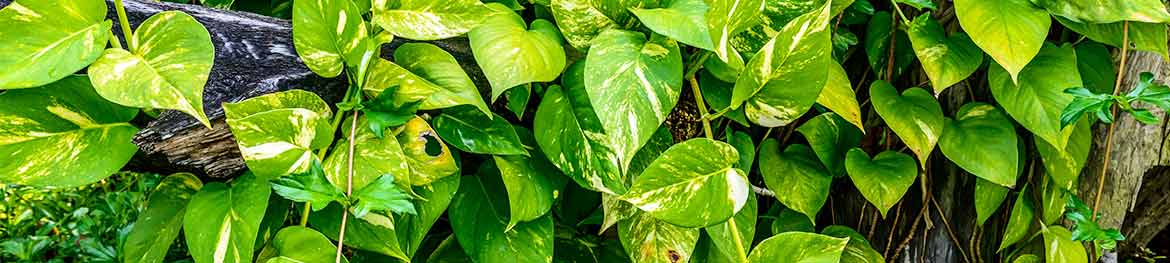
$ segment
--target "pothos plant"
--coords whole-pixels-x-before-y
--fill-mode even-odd
[[[1122,75],[1114,77],[1108,46],[1120,47],[1122,59],[1131,47],[1167,56],[1166,7],[1157,0],[957,0],[940,4],[929,0],[894,0],[876,5],[866,0],[810,1],[718,0],[534,0],[530,2],[461,0],[295,0],[291,9],[296,52],[311,71],[325,77],[345,77],[349,84],[342,102],[331,105],[313,93],[295,89],[222,105],[249,171],[230,181],[205,183],[185,172],[166,177],[150,196],[149,204],[118,252],[124,262],[160,262],[181,232],[195,262],[334,262],[395,260],[417,262],[621,262],[871,262],[897,258],[899,252],[877,251],[859,232],[841,224],[815,229],[833,184],[850,182],[884,217],[916,183],[926,184],[934,165],[953,164],[974,176],[977,223],[982,225],[1014,189],[1018,190],[998,254],[1013,261],[1086,262],[1090,255],[1078,241],[1090,241],[1107,250],[1124,237],[1095,223],[1096,212],[1076,198],[1076,185],[1090,149],[1092,121],[1113,121],[1118,108],[1145,122],[1156,118],[1133,101],[1167,107],[1170,90],[1146,75],[1134,91],[1120,96]],[[120,169],[137,150],[130,141],[138,108],[179,110],[209,126],[201,91],[213,64],[214,46],[200,22],[181,12],[160,12],[131,29],[120,0],[113,1],[123,39],[116,38],[102,0],[17,0],[0,12],[0,106],[0,179],[7,184],[70,187],[93,183]],[[489,87],[483,95],[452,54],[424,41],[465,37]],[[966,103],[948,118],[937,98],[979,77],[993,98]],[[666,125],[680,103],[695,106],[702,136],[674,132]],[[415,40],[382,55],[380,47],[396,38]],[[926,81],[909,83],[913,65],[920,65]],[[1039,161],[1044,168],[1034,181],[1026,164]],[[937,4],[953,5],[953,13],[940,12]],[[1073,232],[1061,225],[1065,213]],[[290,201],[303,209],[289,213]],[[286,227],[287,215],[300,219]],[[442,217],[451,227],[436,227]]]

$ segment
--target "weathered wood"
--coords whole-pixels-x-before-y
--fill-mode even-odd
[[[224,121],[222,103],[239,101],[264,94],[291,89],[301,89],[313,92],[330,102],[338,102],[348,85],[343,78],[327,79],[316,75],[303,65],[294,49],[290,21],[242,12],[207,8],[201,6],[141,0],[125,0],[124,4],[131,24],[135,27],[154,13],[178,9],[191,15],[208,29],[216,50],[214,66],[204,90],[204,109],[214,125],[211,129],[202,126],[193,118],[177,111],[165,111],[155,120],[151,121],[135,136],[134,141],[141,148],[131,165],[132,169],[156,172],[186,171],[199,173],[216,178],[230,177],[243,171],[245,167],[234,139]],[[431,42],[453,54],[479,88],[487,88],[488,84],[480,69],[476,65],[465,37]],[[382,47],[382,57],[389,59],[396,47],[411,41],[403,39],[397,39]],[[118,25],[112,0],[107,17]],[[0,6],[7,6],[12,0],[0,0]],[[120,36],[121,31],[115,28],[114,33]]]

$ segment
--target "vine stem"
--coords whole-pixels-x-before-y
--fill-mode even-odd
[[[116,12],[118,16],[120,26],[122,29],[123,37],[126,41],[128,49],[132,50],[136,48],[137,44],[135,39],[133,36],[131,27],[128,21],[128,17],[125,10],[122,0],[114,0]]]
[[[910,24],[910,20],[905,16],[896,1],[897,0],[890,0],[890,4],[891,3],[893,8],[905,24]]]
[[[354,163],[355,136],[357,128],[357,123],[358,111],[353,111],[351,125],[351,129],[349,134],[347,162],[346,195],[347,197],[352,195],[352,180],[354,173],[353,167]],[[349,213],[348,208],[343,211],[343,215],[340,226],[335,263],[342,263],[342,257],[343,245],[345,234],[345,230]]]
[[[1114,134],[1115,126],[1115,122],[1111,122],[1108,126],[1105,142],[1104,159],[1103,166],[1099,175],[1098,184],[1091,220],[1096,220],[1099,206],[1104,187],[1105,177],[1110,166],[1112,146],[1112,138]],[[1123,42],[1121,46],[1120,63],[1113,93],[1113,96],[1117,96],[1121,88],[1123,79],[1125,75],[1127,62],[1129,41],[1128,33],[1129,29],[1129,22],[1125,21],[1123,25]],[[1110,108],[1112,116],[1116,119],[1117,112],[1118,108],[1116,104]]]
[[[700,115],[700,119],[706,138],[710,139],[714,138],[709,119],[705,117],[709,112],[707,108],[698,82],[695,75],[705,62],[709,58],[711,54],[710,52],[704,52],[696,58],[689,66],[688,64],[686,75],[689,81],[695,100],[696,104],[699,109]]]
[[[732,218],[727,221],[728,225],[728,231],[730,231],[735,242],[735,248],[737,259],[741,262],[748,262],[747,258],[747,254],[743,246],[743,239],[740,234],[736,223],[734,218]]]

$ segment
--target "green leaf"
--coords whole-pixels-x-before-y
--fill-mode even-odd
[[[271,181],[272,187],[274,192],[287,199],[297,202],[306,202],[311,203],[313,211],[318,211],[324,208],[330,203],[335,201],[348,206],[348,201],[344,193],[337,187],[329,183],[319,161],[313,158],[310,168],[306,171],[302,173],[294,173],[288,176],[282,176]]]
[[[905,4],[911,6],[916,9],[920,10],[924,9],[929,9],[933,10],[937,9],[937,7],[932,0],[896,0],[897,3]]]
[[[846,120],[832,112],[819,115],[809,120],[795,130],[804,136],[818,158],[832,177],[845,175],[845,162],[847,150],[859,146],[862,138],[861,131],[848,124]]]
[[[396,137],[403,151],[407,165],[410,169],[409,178],[395,178],[415,186],[423,186],[447,177],[456,177],[459,170],[452,153],[446,144],[439,138],[426,121],[419,117],[416,117],[403,126],[402,131],[398,133]]]
[[[939,141],[939,147],[945,156],[960,167],[974,175],[1005,187],[1013,187],[1018,177],[1019,148],[1017,144],[1017,137],[1011,121],[1001,110],[994,106],[987,104],[974,102],[963,105],[956,114],[954,119],[948,119],[946,126]]]
[[[425,262],[430,263],[475,263],[465,253],[457,241],[454,235],[448,235],[438,246],[427,259]]]
[[[749,257],[749,261],[753,263],[776,262],[839,262],[850,238],[836,238],[820,234],[800,232],[788,232],[779,234],[764,240],[758,244]]]
[[[558,169],[540,153],[535,151],[528,151],[528,155],[493,156],[494,163],[498,168],[507,192],[510,211],[509,221],[506,229],[510,230],[520,222],[535,220],[548,213],[567,182]],[[517,132],[525,144],[525,148],[536,149],[536,143],[531,132],[524,128],[517,126]]]
[[[1078,71],[1081,76],[1083,86],[1093,92],[1103,93],[1112,91],[1116,78],[1116,72],[1113,65],[1112,56],[1107,47],[1099,43],[1088,41],[1076,46],[1076,52]]]
[[[1164,57],[1170,56],[1170,52],[1167,47],[1168,38],[1167,33],[1167,24],[1160,23],[1129,22],[1129,41],[1136,50],[1156,52]],[[1056,20],[1066,27],[1076,32],[1089,39],[1116,47],[1121,47],[1124,40],[1125,28],[1124,22],[1118,22],[1102,24],[1097,24],[1077,22],[1061,17],[1056,17]],[[1079,51],[1080,47],[1090,43],[1085,43],[1077,46]],[[1082,71],[1081,74],[1084,75],[1087,73]],[[1112,68],[1112,62],[1109,67]]]
[[[709,7],[703,0],[674,0],[664,8],[645,9],[637,8],[629,10],[637,16],[640,22],[655,32],[671,38],[688,45],[711,51],[715,50],[707,23],[707,14]]]
[[[833,178],[816,158],[812,150],[807,146],[799,144],[789,145],[782,153],[779,148],[779,142],[774,139],[769,138],[760,145],[760,172],[768,188],[774,192],[786,194],[777,195],[777,199],[786,206],[807,216],[810,220],[815,222],[815,218],[818,212],[827,200],[831,183]]]
[[[862,122],[862,116],[855,92],[849,79],[843,67],[838,62],[830,63],[827,82],[825,87],[817,98],[816,103],[821,105],[832,111],[852,124],[864,133],[864,126]]]
[[[1018,195],[1012,209],[1008,222],[1007,228],[1004,233],[997,252],[1001,251],[1005,248],[1024,240],[1027,236],[1032,228],[1031,227],[1035,221],[1035,208],[1028,196],[1028,187],[1025,186]]]
[[[733,93],[734,83],[727,82],[715,76],[710,67],[704,66],[705,70],[699,71],[698,76],[699,85],[703,96],[710,108],[715,109],[727,109],[730,105],[731,98]],[[751,125],[746,119],[746,115],[743,108],[739,108],[724,113],[723,116],[738,123],[746,128]],[[707,61],[718,61],[709,58]],[[736,81],[733,77],[730,81]]]
[[[895,88],[886,81],[875,81],[870,87],[870,94],[874,109],[892,131],[917,155],[920,167],[924,168],[930,155],[944,130],[946,119],[938,102],[928,91],[920,88],[912,88],[904,90],[900,96]]]
[[[466,152],[497,155],[527,155],[525,149],[512,125],[501,116],[493,114],[494,118],[480,114],[467,106],[446,110],[433,120],[435,130],[439,136],[456,148]]]
[[[1052,225],[1062,218],[1065,211],[1065,206],[1070,193],[1065,189],[1056,184],[1051,178],[1050,176],[1045,175],[1044,179],[1043,190],[1043,195],[1041,201],[1040,207],[1042,211],[1042,222],[1047,225]]]
[[[1065,218],[1074,223],[1071,235],[1072,241],[1089,241],[1094,243],[1099,248],[1105,250],[1111,250],[1116,248],[1116,241],[1125,241],[1125,237],[1116,229],[1103,229],[1095,220],[1093,216],[1094,211],[1089,209],[1083,202],[1074,195],[1069,194],[1065,208],[1066,210]]]
[[[419,108],[425,110],[441,109],[460,105],[472,105],[487,115],[492,114],[475,85],[452,55],[435,45],[427,43],[408,43],[400,46],[395,50],[394,58],[403,68],[425,80],[424,83],[433,84],[436,88],[423,103]],[[381,87],[371,84],[362,88],[369,92],[379,92],[388,86]],[[399,91],[420,90],[427,89],[429,85],[420,85],[418,89],[403,88]],[[408,78],[402,83],[415,83],[412,78]]]
[[[1014,83],[1018,79],[1018,75],[1040,50],[1051,25],[1051,20],[1048,14],[1035,6],[1027,0],[956,0],[955,5],[955,12],[963,29],[968,32],[974,43],[991,56],[993,60],[1004,67]],[[1031,2],[1046,1],[1044,0],[1032,0]]]
[[[272,242],[272,246],[279,257],[268,260],[269,263],[278,262],[334,262],[336,247],[321,233],[309,228],[301,226],[290,226],[280,230]],[[341,262],[350,262],[343,257]]]
[[[353,1],[339,0],[313,0],[311,1],[294,1],[292,14],[293,28],[293,43],[298,55],[308,68],[319,75],[329,78],[338,76],[346,66],[353,68],[364,68],[370,60],[375,59],[377,46],[372,40],[361,14],[363,13]],[[348,73],[360,77],[364,74],[360,71]]]
[[[165,11],[153,15],[145,21],[135,30],[130,42],[131,50],[112,48],[106,50],[100,58],[89,67],[88,72],[93,85],[99,94],[106,99],[122,105],[133,107],[177,110],[192,116],[208,127],[211,126],[203,108],[203,89],[211,70],[215,54],[214,48],[209,34],[202,24],[186,13],[175,11]]]
[[[652,136],[649,142],[638,151],[631,162],[628,174],[635,178],[663,153],[673,145],[673,136],[670,130],[665,127],[660,127]],[[617,195],[602,194],[602,207],[604,214],[601,230],[601,232],[621,220],[631,216],[640,211],[631,204],[621,200]]]
[[[889,12],[881,11],[874,14],[868,21],[874,21],[867,24],[866,29],[866,34],[863,43],[870,67],[877,76],[885,77],[889,74],[890,78],[895,79],[905,72],[916,59],[916,55],[906,32],[904,31],[894,30],[892,22],[894,18]],[[889,61],[891,55],[894,57],[894,64],[891,68]],[[895,52],[892,54],[888,53],[892,47]],[[890,40],[891,36],[895,38],[892,44]],[[890,21],[892,23],[878,22],[875,21]],[[893,71],[891,74],[886,71]]]
[[[467,33],[495,12],[477,0],[462,0],[442,1],[420,0],[399,0],[397,1],[375,1],[372,7],[373,11],[372,22],[378,25],[383,29],[399,37],[416,40],[435,40],[455,37]]]
[[[828,79],[831,46],[828,28],[830,17],[830,5],[826,4],[818,11],[802,15],[788,24],[757,53],[748,63],[736,82],[731,104],[731,108],[738,108],[741,103],[746,103],[746,112],[749,120],[766,127],[774,127],[787,125],[808,110],[816,100]]]
[[[815,232],[815,227],[809,217],[799,212],[783,206],[784,205],[778,205],[777,207],[781,208],[770,226],[773,235],[788,232]]]
[[[919,16],[909,26],[908,35],[916,55],[921,62],[924,70],[929,77],[933,88],[936,94],[965,79],[977,70],[982,65],[983,53],[967,34],[959,32],[947,36],[945,29],[927,13]]]
[[[1014,83],[1008,74],[995,63],[988,70],[988,85],[997,102],[1014,119],[1022,126],[1057,149],[1064,149],[1072,132],[1072,128],[1065,128],[1060,121],[1060,113],[1073,100],[1073,96],[1062,92],[1065,89],[1082,85],[1082,81],[1077,70],[1075,50],[1069,45],[1058,47],[1052,44],[1046,44],[1028,66],[1018,73],[1019,81]]]
[[[452,222],[462,222],[452,225],[455,235],[463,249],[475,262],[551,262],[554,243],[554,225],[551,216],[545,216],[532,221],[518,224],[506,231],[507,221],[503,219],[507,212],[499,209],[508,204],[506,195],[500,185],[481,182],[493,180],[474,175],[463,179],[459,190],[451,204],[449,215]]]
[[[747,203],[743,208],[732,217],[725,222],[704,228],[711,240],[711,246],[714,250],[708,258],[717,258],[723,262],[741,262],[746,259],[747,251],[750,251],[753,239],[755,238],[758,209],[758,201],[754,193],[749,192]]]
[[[700,235],[699,229],[682,227],[656,219],[647,213],[636,211],[634,215],[618,223],[618,233],[622,246],[629,255],[633,262],[644,263],[669,263],[688,262],[694,253],[695,247]]]
[[[333,134],[333,127],[328,123],[333,114],[328,104],[315,94],[301,90],[290,90],[251,98],[237,103],[223,103],[226,121],[235,137],[247,166],[260,177],[272,178],[288,174],[303,172],[308,169],[314,156],[312,150],[329,146]]]
[[[1076,125],[1066,128],[1071,130],[1071,135],[1066,146],[1061,150],[1037,138],[1035,142],[1036,149],[1042,161],[1045,170],[1045,174],[1051,177],[1053,182],[1061,189],[1067,189],[1071,190],[1075,189],[1078,178],[1087,161],[1092,144],[1093,137],[1090,120],[1085,119],[1080,121]]]
[[[390,91],[382,93],[372,100],[364,101],[362,104],[361,110],[370,130],[376,137],[381,138],[384,136],[384,130],[389,127],[399,126],[414,118],[417,111],[420,105],[419,101],[409,102],[399,105],[396,92],[392,91],[398,89],[395,87]]]
[[[821,234],[839,238],[850,238],[841,256],[840,263],[870,263],[885,262],[882,254],[876,251],[863,235],[859,233],[855,230],[846,226],[838,225],[832,225],[822,229]]]
[[[181,228],[186,207],[194,194],[204,185],[195,175],[188,173],[177,173],[164,178],[150,194],[150,198],[147,202],[146,208],[134,223],[122,246],[124,262],[151,263],[163,262],[166,255],[171,245],[178,236]]]
[[[593,39],[599,34],[609,28],[615,27],[615,22],[605,15],[600,9],[595,6],[593,0],[552,0],[549,6],[560,30],[564,34],[564,38],[574,47],[580,50],[586,50],[591,44]]]
[[[38,87],[52,83],[79,71],[98,59],[110,36],[112,22],[105,20],[107,10],[105,1],[93,0],[23,0],[12,2],[0,12],[0,25],[5,25],[0,31],[0,35],[4,40],[0,42],[0,68],[6,69],[0,75],[0,90]]]
[[[372,211],[400,214],[417,214],[416,210],[409,195],[395,184],[393,175],[384,175],[379,177],[374,181],[358,190],[353,193],[350,200],[356,200],[352,209],[356,217],[360,218]]]
[[[1083,87],[1071,88],[1064,90],[1065,93],[1073,95],[1074,98],[1061,112],[1060,118],[1062,127],[1070,125],[1079,121],[1082,116],[1092,112],[1102,122],[1107,123],[1111,123],[1113,119],[1113,114],[1111,110],[1115,102],[1114,98],[1108,93],[1095,93]]]
[[[105,178],[121,169],[137,151],[137,146],[130,141],[139,130],[127,122],[135,117],[137,110],[105,101],[94,90],[86,77],[72,76],[40,88],[32,89],[11,90],[0,93],[0,129],[0,180],[6,184],[17,184],[44,187],[74,187],[89,184]]]
[[[770,1],[764,1],[762,13],[761,12],[758,19],[747,19],[748,29],[736,35],[731,39],[733,47],[740,52],[747,53],[754,53],[759,51],[770,39],[775,37],[786,26],[798,17],[810,13],[816,13],[826,4],[831,4],[830,16],[834,17],[843,12],[854,0],[827,1],[823,0],[774,0]]]
[[[1042,231],[1044,239],[1045,255],[1045,262],[1056,263],[1089,262],[1085,249],[1080,242],[1073,241],[1070,232],[1062,226],[1050,226]]]
[[[727,136],[727,143],[733,146],[739,154],[739,160],[735,167],[745,171],[751,171],[755,158],[755,144],[751,136],[747,133],[728,129],[725,133]]]
[[[183,223],[184,234],[191,256],[198,262],[252,262],[254,241],[266,208],[270,192],[268,184],[262,178],[249,172],[233,180],[230,185],[217,182],[209,183],[193,196],[187,207]]]
[[[732,146],[722,142],[703,138],[696,138],[672,146],[656,159],[635,179],[629,191],[621,197],[656,219],[684,227],[704,227],[725,221],[743,208],[751,191],[744,171],[732,167],[740,160],[738,154]]]
[[[418,102],[427,103],[427,99],[443,88],[434,83],[415,74],[399,65],[384,59],[376,59],[371,62],[363,87],[363,92],[376,100],[382,100],[384,90],[390,89],[390,93],[386,94],[386,101],[372,102],[362,102],[368,106],[372,106],[376,103],[393,107],[389,109],[408,109],[409,104]],[[409,43],[401,46],[396,51],[406,47],[413,47],[417,46]],[[474,97],[478,97],[477,91]],[[421,108],[420,104],[417,108]]]
[[[525,112],[526,112],[532,96],[533,91],[532,85],[522,85],[517,87],[517,89],[511,89],[504,94],[507,100],[507,108],[514,113],[517,119],[524,119]]]
[[[1031,254],[1025,254],[1027,255],[1022,255],[1016,258],[1011,262],[1015,263],[1039,263],[1044,262],[1038,256]]]
[[[711,40],[714,47],[714,52],[720,60],[729,64],[733,67],[742,66],[744,63],[738,52],[731,45],[731,41],[734,36],[747,29],[755,24],[755,19],[761,15],[766,3],[762,0],[739,0],[733,1],[723,0],[721,1],[711,1],[706,23]]]
[[[875,206],[884,218],[889,210],[902,198],[918,176],[918,170],[913,157],[899,152],[887,151],[880,153],[871,160],[868,154],[860,148],[854,148],[848,152],[848,155],[844,161],[846,170],[861,194]]]
[[[676,41],[654,34],[647,40],[642,33],[620,30],[608,30],[598,35],[589,51],[585,64],[585,73],[584,84],[592,105],[607,134],[624,136],[622,140],[615,140],[611,146],[620,158],[623,171],[627,168],[633,155],[645,144],[675,106],[681,93],[683,68],[681,55]]]
[[[613,149],[610,137],[606,135],[602,125],[594,112],[583,84],[584,62],[579,62],[570,67],[562,78],[563,87],[553,86],[547,89],[536,112],[532,125],[536,140],[545,156],[563,172],[584,188],[610,194],[623,194],[626,190],[626,181],[621,172],[619,160],[617,154]]]
[[[469,42],[476,61],[491,84],[493,101],[509,89],[519,85],[534,82],[550,82],[558,77],[566,65],[566,58],[560,35],[555,25],[546,20],[538,19],[532,22],[530,27],[526,27],[523,18],[502,5],[492,4],[487,6],[497,11],[481,24],[468,33]]]
[[[1153,23],[1163,23],[1170,22],[1170,13],[1166,12],[1166,7],[1161,1],[1155,0],[1031,0],[1035,5],[1045,8],[1049,13],[1079,22],[1098,23],[1111,23],[1125,20],[1130,21]]]
[[[342,127],[343,135],[337,141],[337,146],[326,158],[324,162],[324,170],[329,182],[338,189],[347,189],[347,183],[352,182],[352,189],[362,189],[382,176],[388,174],[394,176],[401,183],[405,185],[423,185],[436,178],[449,175],[454,171],[444,174],[435,174],[431,176],[425,176],[417,174],[411,172],[412,165],[407,157],[399,140],[392,135],[384,138],[380,138],[368,129],[358,128],[353,136],[354,148],[353,155],[352,176],[349,175],[351,157],[348,148],[350,141],[350,128],[352,124],[351,118],[347,118]],[[358,119],[357,127],[367,126],[369,121],[363,116]],[[441,167],[433,166],[431,167],[417,167],[425,169],[440,169]],[[325,204],[321,204],[317,209],[323,208]]]
[[[981,225],[999,208],[1006,197],[1010,189],[984,179],[976,177],[974,200],[977,219],[977,224]]]

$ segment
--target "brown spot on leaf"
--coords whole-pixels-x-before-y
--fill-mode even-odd
[[[670,262],[675,263],[680,262],[682,258],[680,254],[679,254],[674,250],[668,250],[666,253],[668,258]]]

